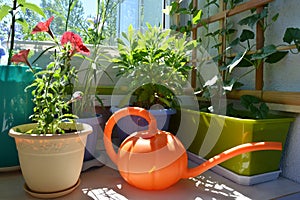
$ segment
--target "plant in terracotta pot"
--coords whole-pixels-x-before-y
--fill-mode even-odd
[[[117,106],[119,107],[130,106],[138,106],[146,109],[150,109],[150,112],[156,116],[158,122],[158,128],[164,130],[168,129],[170,115],[176,112],[175,108],[179,105],[176,95],[182,94],[183,88],[187,83],[189,74],[192,68],[190,65],[191,52],[195,45],[195,41],[188,41],[187,35],[177,34],[169,30],[164,30],[160,27],[151,26],[148,23],[146,31],[135,31],[132,26],[129,26],[127,34],[123,33],[121,38],[117,39],[119,56],[111,60],[115,63],[115,67],[119,70],[118,76],[120,77],[118,84],[124,85],[128,85],[128,93]],[[143,126],[147,125],[143,120],[132,118]],[[128,134],[133,130],[127,130],[126,126],[121,128]],[[117,127],[121,126],[122,120],[120,120]],[[115,108],[112,109],[114,113]]]
[[[69,99],[70,89],[73,81],[77,80],[77,70],[71,63],[72,57],[78,53],[89,54],[89,49],[83,44],[80,36],[72,32],[65,32],[59,42],[55,37],[50,28],[50,24],[54,17],[50,17],[46,22],[41,22],[33,29],[32,33],[47,32],[53,40],[55,44],[55,48],[53,56],[53,61],[45,69],[37,71],[31,68],[35,78],[34,82],[25,89],[32,90],[33,100],[34,105],[33,114],[30,118],[34,123],[16,126],[10,129],[9,135],[15,139],[18,151],[20,162],[20,166],[26,183],[25,190],[29,193],[37,197],[54,197],[62,195],[72,191],[80,182],[79,177],[81,170],[87,136],[92,132],[91,126],[74,122],[77,116],[70,112],[70,104],[75,101],[82,98],[82,92],[77,91]],[[23,50],[16,54],[12,58],[12,62],[18,63],[21,62],[31,66],[27,58],[29,50]]]
[[[28,118],[32,113],[33,104],[31,101],[32,96],[29,92],[25,92],[24,88],[34,80],[33,74],[28,71],[29,67],[24,65],[20,66],[11,64],[11,56],[15,48],[15,40],[18,36],[16,29],[17,24],[22,26],[23,30],[27,28],[28,26],[24,16],[26,16],[26,10],[28,9],[42,16],[45,16],[42,10],[36,5],[26,1],[13,0],[0,3],[0,20],[1,28],[3,28],[2,36],[6,37],[7,43],[2,41],[2,45],[4,48],[2,53],[0,69],[0,91],[1,95],[0,104],[0,158],[0,171],[6,171],[19,169],[19,162],[14,140],[8,136],[8,132],[11,127],[28,122],[30,122]]]

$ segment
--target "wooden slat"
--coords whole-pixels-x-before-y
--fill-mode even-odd
[[[256,25],[256,48],[257,50],[263,48],[264,46],[264,32],[263,27],[264,21],[262,18]],[[263,72],[264,62],[261,62],[258,67],[257,65],[256,71],[255,86],[256,91],[257,90],[262,90],[263,88]],[[264,8],[263,6],[256,8],[256,13],[258,14],[262,12]]]
[[[196,88],[197,69],[197,62],[195,61],[197,57],[197,51],[195,48],[192,53],[192,62],[193,68],[191,74],[191,86],[194,88]],[[192,38],[193,40],[197,40],[197,29],[193,29],[192,32]],[[197,9],[198,5],[198,0],[193,0],[193,8],[196,9]]]
[[[239,98],[243,95],[252,95],[257,97],[262,98],[262,100],[269,103],[273,103],[291,105],[300,105],[300,92],[289,92],[275,91],[271,91],[251,90],[240,90],[238,91],[233,91],[228,94],[227,97],[233,99],[241,99]]]
[[[202,21],[192,28],[196,29],[200,27],[204,24],[207,24],[218,21],[221,19],[225,18],[225,17],[227,13],[227,17],[229,17],[243,12],[251,9],[254,8],[260,7],[273,1],[275,0],[250,0],[250,1],[237,5],[237,6],[230,10],[226,10],[222,12],[217,13],[217,14],[205,19],[201,20]]]

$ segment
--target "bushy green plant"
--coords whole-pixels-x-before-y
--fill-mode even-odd
[[[122,38],[117,39],[119,56],[111,60],[117,65],[115,66],[119,71],[118,76],[122,76],[130,80],[129,91],[135,91],[131,94],[127,95],[127,99],[133,96],[131,104],[149,109],[153,104],[159,104],[167,108],[175,106],[177,101],[176,96],[187,82],[189,73],[192,68],[190,64],[191,55],[191,51],[196,45],[195,41],[186,41],[189,39],[183,34],[176,34],[171,32],[171,30],[164,30],[160,27],[157,27],[147,24],[147,28],[144,32],[140,31],[135,31],[132,26],[129,26],[128,33],[122,33]]]

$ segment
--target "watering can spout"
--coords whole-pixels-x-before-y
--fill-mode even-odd
[[[266,150],[282,150],[282,144],[279,142],[252,142],[254,143],[250,143],[242,144],[227,150],[217,155],[198,166],[193,168],[188,168],[186,172],[183,176],[182,178],[188,178],[197,176],[204,172],[221,163],[235,156],[245,153],[253,151]]]

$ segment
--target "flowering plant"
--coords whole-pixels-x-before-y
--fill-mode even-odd
[[[66,100],[72,85],[72,81],[77,80],[77,71],[75,67],[71,65],[71,59],[76,53],[88,54],[90,53],[89,49],[84,45],[80,36],[72,32],[65,32],[59,42],[55,37],[50,28],[53,17],[51,17],[45,22],[39,22],[33,30],[32,35],[41,32],[47,32],[55,43],[55,48],[53,56],[53,62],[49,63],[45,69],[41,70],[37,70],[32,67],[27,57],[30,50],[22,50],[13,56],[11,61],[17,63],[21,62],[28,65],[33,73],[34,73],[35,79],[32,84],[25,89],[32,89],[33,101],[35,105],[34,110],[34,114],[30,117],[32,120],[37,122],[38,126],[30,133],[41,134],[65,133],[61,127],[61,123],[66,120],[71,120],[77,118],[77,116],[70,113],[70,108],[69,104],[81,98],[82,96],[82,92],[75,92],[70,100]]]

